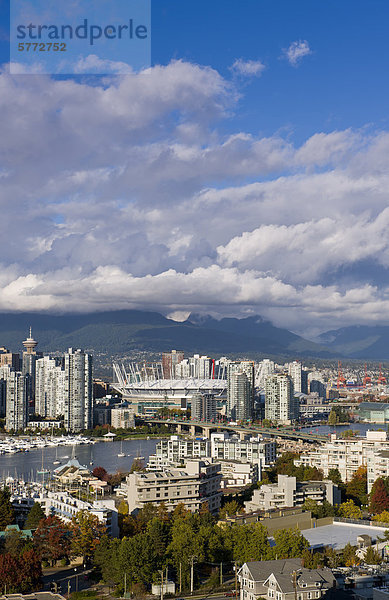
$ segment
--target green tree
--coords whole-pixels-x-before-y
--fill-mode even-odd
[[[343,550],[342,555],[342,561],[345,567],[346,566],[355,566],[359,564],[360,560],[357,554],[356,553],[356,547],[353,546],[349,543],[347,543]]]
[[[328,474],[327,479],[331,480],[335,485],[340,486],[342,485],[342,480],[340,472],[337,468],[333,468],[329,470]]]
[[[11,496],[10,491],[7,487],[2,488],[4,489],[0,489],[0,531],[4,531],[6,527],[14,522],[14,511],[10,499]]]
[[[364,562],[369,565],[378,565],[382,563],[382,558],[378,552],[371,546],[369,546],[364,556]]]
[[[72,519],[70,528],[72,534],[71,549],[73,556],[82,556],[87,561],[92,557],[99,542],[102,537],[106,532],[106,526],[99,520],[97,516],[92,514],[85,510],[81,510]]]
[[[231,528],[232,536],[232,541],[233,559],[242,565],[245,562],[259,560],[266,560],[270,555],[270,546],[268,540],[268,533],[266,528],[260,523],[256,523],[243,526],[240,525],[236,525]]]
[[[220,509],[219,513],[219,517],[220,519],[224,519],[228,516],[234,516],[238,514],[239,513],[243,512],[243,508],[240,506],[236,500],[231,500],[233,501],[228,502]]]
[[[328,420],[328,425],[333,426],[335,426],[337,423],[338,425],[339,420],[338,416],[334,408],[332,408],[329,415]]]
[[[45,518],[45,514],[39,502],[35,502],[31,508],[27,516],[26,520],[24,524],[24,529],[36,529],[38,526],[40,521]]]
[[[308,542],[297,528],[291,528],[289,529],[283,529],[276,531],[274,535],[275,545],[273,548],[273,554],[275,558],[280,559],[299,557],[301,557],[304,550],[310,546]]]
[[[340,505],[338,510],[339,516],[346,518],[353,519],[362,519],[362,514],[361,509],[355,505],[354,500],[350,499]]]

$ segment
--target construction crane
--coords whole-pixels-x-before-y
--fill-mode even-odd
[[[365,362],[365,375],[363,381],[363,386],[366,387],[371,384],[371,378],[367,373],[367,365]]]
[[[381,368],[382,366],[380,362],[379,367],[379,374],[378,381],[377,379],[378,384],[386,384],[386,379],[382,374],[382,370]]]
[[[342,369],[342,365],[341,361],[338,361],[338,369],[337,388],[339,388],[337,389],[346,387],[346,379],[343,375]]]

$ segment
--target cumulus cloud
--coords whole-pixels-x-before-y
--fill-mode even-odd
[[[165,66],[157,66],[139,74],[108,78],[101,82],[57,80],[44,76],[11,77],[6,72],[0,73],[0,108],[2,115],[2,134],[0,138],[0,233],[2,244],[0,279],[0,310],[86,311],[119,308],[148,308],[183,318],[191,311],[223,316],[259,314],[302,333],[354,323],[372,323],[388,314],[389,290],[389,244],[386,233],[389,225],[389,132],[371,133],[354,130],[319,132],[297,145],[279,135],[264,137],[237,131],[227,135],[220,133],[240,97],[235,87],[213,69],[178,61]]]
[[[283,51],[285,57],[291,65],[295,67],[299,65],[304,57],[312,54],[309,44],[306,40],[298,40],[300,41],[295,41],[291,43],[289,47]]]
[[[261,76],[266,67],[260,60],[252,60],[236,59],[230,68],[232,73],[245,77],[257,77]]]

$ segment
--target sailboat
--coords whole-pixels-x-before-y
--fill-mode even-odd
[[[124,457],[126,456],[124,452],[123,454],[123,443],[121,440],[121,449],[117,456],[120,457]]]
[[[42,463],[41,470],[37,470],[37,474],[42,475],[42,481],[44,481],[45,475],[49,474],[49,470],[44,468],[44,455],[43,457],[44,446],[42,446]]]
[[[54,465],[60,464],[60,460],[58,458],[58,448],[56,445],[56,453],[55,460],[53,462]]]

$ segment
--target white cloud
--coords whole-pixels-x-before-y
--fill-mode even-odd
[[[307,41],[305,40],[293,41],[288,48],[284,50],[284,55],[290,64],[295,67],[299,65],[302,59],[306,56],[312,54],[312,52]]]
[[[226,135],[220,133],[238,98],[237,89],[212,69],[178,61],[137,74],[108,79],[98,85],[89,81],[55,80],[45,76],[11,77],[5,72],[0,75],[0,109],[2,116],[2,134],[0,138],[0,235],[2,242],[0,281],[0,310],[94,310],[147,307],[180,317],[192,311],[224,315],[260,314],[300,331],[329,328],[351,323],[372,323],[388,314],[389,228],[389,132],[344,131],[318,132],[298,146],[278,135],[263,137],[239,131]]]
[[[264,64],[259,60],[252,60],[236,59],[230,68],[233,73],[245,77],[257,77],[261,76],[263,72],[266,68]]]

